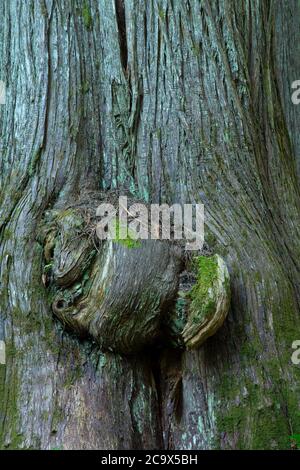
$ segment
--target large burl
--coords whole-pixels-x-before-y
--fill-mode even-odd
[[[180,288],[180,279],[186,267],[184,260],[184,252],[181,247],[169,241],[153,240],[140,240],[136,243],[131,240],[100,241],[96,235],[96,209],[102,198],[84,201],[60,210],[53,210],[46,213],[43,224],[41,237],[43,242],[45,263],[43,277],[43,281],[48,290],[53,312],[68,329],[81,337],[92,337],[103,351],[112,351],[123,354],[135,353],[154,343],[158,339],[174,343],[181,346],[198,347],[221,326],[228,312],[230,295],[228,271],[224,262],[218,257],[193,256],[193,271],[197,265],[195,278],[190,289],[183,292]]]
[[[158,240],[142,240],[137,243],[127,243],[128,240],[102,241],[97,240],[95,229],[96,220],[91,221],[96,211],[96,207],[87,209],[79,205],[60,211],[48,212],[43,230],[44,252],[46,264],[44,270],[44,282],[48,287],[52,296],[51,301],[53,313],[72,331],[81,336],[91,336],[96,340],[102,350],[108,350],[126,354],[137,352],[155,341],[160,333],[160,326],[163,314],[168,310],[177,292],[179,271],[181,267],[181,250],[173,244]]]

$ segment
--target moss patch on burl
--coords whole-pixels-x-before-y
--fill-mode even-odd
[[[115,242],[119,243],[125,247],[130,249],[133,248],[137,248],[141,247],[141,240],[137,239],[134,238],[134,234],[126,227],[122,227],[119,221],[117,219],[114,225],[114,230],[115,234],[113,240]],[[121,237],[121,229],[126,230],[127,235],[126,238]]]
[[[166,329],[171,340],[171,345],[175,344],[180,347],[184,345],[188,348],[195,348],[200,346],[206,339],[214,334],[221,327],[228,313],[230,302],[230,289],[229,274],[224,260],[217,254],[210,256],[194,256],[187,266],[183,274],[185,281],[180,283],[174,308],[165,320]]]
[[[199,256],[193,260],[192,267],[195,272],[197,281],[191,289],[188,295],[191,301],[190,308],[190,313],[192,317],[192,321],[195,323],[199,323],[205,318],[210,316],[214,311],[216,307],[216,303],[214,299],[209,297],[213,284],[216,282],[218,274],[218,264],[216,256],[209,257]]]
[[[217,254],[213,256],[200,256],[195,258],[192,262],[192,269],[194,270],[195,282],[188,294],[188,297],[190,302],[187,317],[187,322],[182,332],[183,339],[188,348],[192,348],[199,347],[208,338],[214,334],[222,325],[228,313],[230,302],[230,291],[229,274],[224,260]]]

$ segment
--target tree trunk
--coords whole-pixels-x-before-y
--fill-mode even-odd
[[[291,84],[300,72],[298,48],[300,14],[299,1],[260,0],[234,1],[100,0],[28,0],[3,0],[0,5],[0,78],[7,83],[6,106],[0,106],[1,165],[0,180],[0,337],[6,344],[6,366],[0,366],[0,444],[1,448],[127,449],[131,448],[200,449],[279,449],[290,448],[290,435],[300,432],[299,368],[291,363],[292,342],[299,338],[300,233],[299,170],[300,141],[296,130],[300,111],[290,100]],[[129,356],[100,351],[95,341],[70,334],[53,315],[42,280],[43,250],[38,235],[45,212],[78,201],[84,192],[125,188],[148,202],[205,203],[206,241],[212,250],[225,258],[231,275],[232,306],[222,329],[195,351],[149,347],[142,353]]]

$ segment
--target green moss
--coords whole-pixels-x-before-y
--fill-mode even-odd
[[[290,363],[291,351],[291,346],[294,340],[299,338],[299,314],[297,306],[294,302],[294,298],[291,292],[287,288],[286,293],[284,290],[282,293],[283,298],[277,308],[273,313],[273,319],[276,341],[282,353],[281,357],[283,362]]]
[[[3,241],[6,241],[12,239],[12,231],[7,228],[4,230],[3,237]]]
[[[274,409],[265,409],[260,411],[257,421],[257,426],[253,429],[252,448],[258,450],[283,449],[287,449],[290,447],[289,432],[288,426],[286,420],[282,414],[273,408]]]
[[[22,435],[19,430],[19,413],[18,404],[19,384],[17,367],[13,366],[13,362],[17,352],[16,348],[12,342],[8,342],[6,345],[6,366],[0,366],[0,415],[9,417],[9,429],[3,429],[3,426],[0,427],[0,449],[18,449],[22,442]]]
[[[83,373],[82,367],[79,365],[77,365],[69,371],[64,384],[64,388],[68,389],[72,387],[74,384],[76,382],[82,377]]]
[[[116,220],[115,227],[114,226],[115,234],[115,238],[112,240],[130,249],[135,248],[139,248],[141,245],[141,241],[139,240],[134,239],[128,228],[127,231],[127,235],[126,239],[120,238],[120,232],[121,228],[120,224],[118,220]]]
[[[290,449],[290,430],[289,421],[287,417],[284,403],[278,391],[276,383],[269,387],[265,386],[260,383],[254,383],[253,378],[239,377],[235,377],[230,374],[226,374],[222,379],[218,389],[220,406],[217,415],[217,421],[218,437],[226,436],[226,448],[231,447],[229,443],[232,443],[232,448],[239,449]]]
[[[163,21],[165,21],[166,15],[163,9],[159,7],[158,8],[158,12],[159,18]]]
[[[59,424],[63,421],[64,417],[64,413],[62,409],[58,406],[56,406],[52,416],[51,428],[51,432],[54,434],[57,432]]]
[[[299,388],[300,380],[300,369],[290,364],[291,350],[290,338],[295,338],[295,321],[291,306],[287,302],[286,307],[290,306],[282,315],[286,322],[279,316],[279,312],[273,311],[274,327],[276,334],[276,343],[281,346],[275,357],[266,356],[266,352],[261,343],[258,331],[253,331],[251,339],[245,338],[240,351],[243,374],[236,370],[229,371],[231,365],[228,365],[228,371],[224,374],[216,387],[218,391],[216,415],[219,443],[226,437],[226,442],[221,444],[227,448],[232,447],[238,449],[286,449],[295,448],[295,444],[291,436],[300,432],[300,392]],[[258,361],[263,364],[262,368],[258,368]],[[289,376],[293,373],[293,381]],[[220,444],[215,442],[217,448]],[[280,323],[276,325],[280,317]]]
[[[193,55],[197,57],[198,55],[199,57],[200,52],[200,48],[199,44],[195,43],[194,42],[191,49],[193,54]]]
[[[40,160],[42,153],[42,148],[39,148],[33,156],[30,163],[28,173],[30,177],[33,175],[37,165]]]
[[[92,29],[93,25],[93,21],[89,7],[87,4],[88,3],[84,3],[82,10],[82,16],[85,28],[89,31]]]
[[[300,450],[300,434],[294,434],[290,436],[291,444],[291,446],[292,448]]]
[[[41,418],[43,421],[47,421],[49,419],[50,415],[48,411],[43,411],[41,417]]]
[[[48,264],[43,267],[43,272],[46,273],[51,272],[52,268],[53,268],[53,264],[51,263]]]
[[[196,282],[189,292],[189,296],[191,300],[190,309],[191,315],[192,313],[193,322],[197,323],[202,321],[202,319],[210,315],[215,310],[215,304],[213,300],[209,301],[209,291],[217,278],[217,271],[218,265],[216,256],[209,257],[199,256],[193,260],[193,269],[196,275]]]
[[[88,81],[86,80],[82,83],[81,88],[82,95],[83,94],[87,94],[90,90],[90,86]]]

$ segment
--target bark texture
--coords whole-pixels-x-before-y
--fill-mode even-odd
[[[300,110],[290,100],[291,82],[299,78],[300,2],[272,0],[190,0],[186,1],[148,0],[60,0],[4,0],[0,2],[0,77],[7,85],[7,104],[0,107],[0,274],[0,339],[6,340],[7,366],[0,366],[0,444],[2,448],[111,448],[241,449],[290,448],[290,434],[300,433],[300,411],[299,368],[291,363],[292,345],[300,330],[299,303],[300,267],[299,136],[296,131]],[[53,316],[42,281],[45,250],[37,237],[46,212],[73,202],[86,191],[126,188],[148,202],[203,202],[206,210],[206,240],[212,250],[225,258],[230,272],[232,297],[229,315],[221,330],[197,350],[187,351],[176,348],[150,348],[141,354],[128,357],[102,352],[91,340],[80,340],[66,331]],[[136,276],[129,268],[128,278]]]

